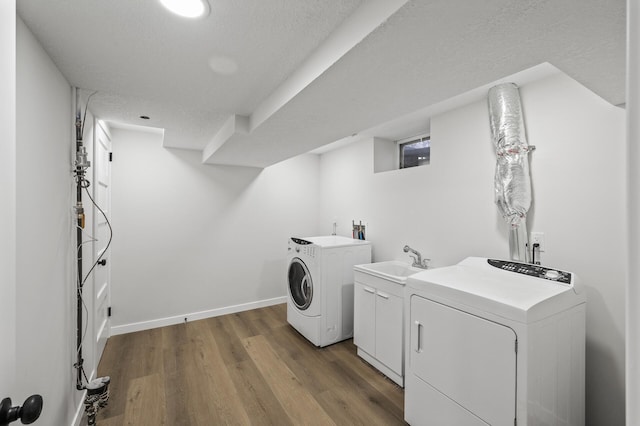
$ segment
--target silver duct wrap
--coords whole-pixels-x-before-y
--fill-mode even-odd
[[[531,186],[528,154],[531,150],[525,138],[522,110],[518,88],[514,83],[505,83],[493,87],[489,90],[488,97],[491,131],[497,157],[497,161],[494,181],[495,197],[495,202],[502,216],[511,227],[510,240],[510,250],[512,260],[529,262],[526,222],[526,216],[531,204]]]

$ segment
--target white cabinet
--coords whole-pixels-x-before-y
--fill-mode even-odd
[[[403,315],[404,303],[403,298],[404,286],[399,284],[378,278],[359,274],[356,270],[356,278],[354,296],[354,343],[358,348],[358,355],[401,386],[404,386],[403,372],[404,350]]]

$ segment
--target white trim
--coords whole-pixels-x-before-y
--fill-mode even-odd
[[[80,426],[83,418],[84,412],[84,401],[86,394],[86,390],[84,390],[83,389],[81,398],[72,421],[69,426]]]
[[[431,139],[430,138],[430,132],[424,132],[414,136],[407,137],[396,141],[395,141],[397,145],[400,145],[421,140],[427,138]]]
[[[111,336],[129,333],[178,324],[185,322],[185,320],[190,321],[204,319],[234,313],[285,303],[288,300],[286,296],[253,302],[208,310],[180,315],[153,320],[134,323],[116,326],[111,326]]]
[[[640,221],[637,216],[640,211],[640,198],[637,193],[640,188],[640,174],[637,169],[637,162],[640,157],[640,127],[637,120],[637,115],[640,110],[640,56],[638,52],[640,45],[638,41],[640,22],[640,7],[637,1],[627,0],[627,63],[626,86],[627,174],[627,229],[628,233],[627,250],[627,268],[625,328],[626,343],[625,347],[626,401],[626,425],[638,424],[640,420],[640,408],[638,404],[640,400],[640,381],[638,376],[640,371],[640,363],[637,359],[640,355],[640,332],[638,308],[640,304],[640,268],[636,260],[640,252]]]
[[[81,422],[83,419],[85,413],[84,408],[85,408],[84,403],[86,396],[86,389],[82,391],[81,398],[72,421],[69,426],[81,426]],[[97,367],[96,365],[89,375],[89,382],[96,378],[97,374]]]
[[[16,383],[17,347],[16,342],[18,326],[16,317],[17,311],[17,273],[18,267],[16,252],[17,236],[16,232],[17,206],[16,192],[18,171],[16,154],[17,142],[17,109],[16,104],[17,94],[16,60],[17,26],[16,0],[0,2],[0,73],[2,77],[0,85],[0,198],[3,206],[0,210],[0,291],[2,295],[0,301],[0,322],[3,326],[2,337],[2,354],[0,354],[0,398],[5,398],[17,391]]]
[[[104,282],[102,286],[100,288],[97,295],[96,300],[98,300],[102,298],[103,294],[107,289],[107,282]]]
[[[97,123],[98,126],[102,129],[104,133],[107,137],[110,142],[112,139],[111,133],[111,129],[108,123],[100,119],[96,119]]]
[[[98,332],[95,337],[96,343],[99,343],[100,340],[107,327],[108,323],[108,319],[104,319],[101,324],[99,329]],[[99,363],[100,359],[99,361],[98,359],[98,365]]]

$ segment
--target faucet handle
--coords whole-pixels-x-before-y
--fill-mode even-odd
[[[429,262],[432,260],[429,258],[424,258],[422,262],[422,266],[424,269],[428,269],[429,265]]]

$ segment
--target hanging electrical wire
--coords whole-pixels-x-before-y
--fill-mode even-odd
[[[83,286],[95,268],[100,262],[105,255],[107,251],[111,244],[113,235],[113,230],[109,220],[107,216],[100,206],[96,203],[88,190],[88,186],[84,188],[86,193],[88,197],[91,201],[94,207],[101,213],[104,218],[109,230],[109,237],[106,245],[99,256],[94,263],[81,282],[81,286]]]
[[[84,368],[84,361],[82,355],[82,351],[87,331],[87,324],[83,325],[84,311],[88,317],[89,312],[83,297],[83,289],[87,280],[105,255],[111,244],[113,234],[113,230],[107,216],[103,210],[95,201],[91,195],[89,189],[91,183],[86,177],[86,171],[91,165],[83,140],[87,112],[90,100],[97,92],[91,93],[87,99],[82,117],[79,101],[79,89],[76,88],[76,118],[75,122],[76,132],[76,153],[74,175],[76,183],[76,204],[74,208],[77,222],[76,231],[77,255],[77,331],[76,336],[77,352],[77,361],[74,365],[77,371],[76,389],[86,391],[84,403],[89,426],[95,424],[98,410],[106,406],[109,399],[109,391],[110,377],[106,376],[89,381]],[[88,241],[82,241],[85,223],[85,217],[82,196],[83,189],[93,205],[104,217],[109,229],[109,238],[107,244],[98,257],[93,263],[88,272],[83,277],[83,245],[96,240],[92,235]]]
[[[94,236],[90,235],[84,231],[81,227],[77,226],[77,229],[79,229],[84,233],[88,234],[89,238],[88,240],[85,240],[79,244],[76,252],[78,257],[80,254],[80,247],[86,244],[99,241]],[[88,329],[88,321],[84,323],[84,328],[82,331],[81,344],[76,350],[76,357],[78,353],[84,345],[85,340]],[[79,287],[76,288],[77,296],[82,302],[82,305],[84,309],[84,312],[88,318],[89,312],[88,308],[85,302]],[[88,383],[88,380],[84,367],[82,370],[82,374]]]

